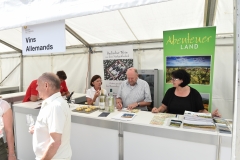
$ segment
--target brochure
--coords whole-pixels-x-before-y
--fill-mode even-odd
[[[216,123],[217,128],[219,132],[220,133],[231,134],[231,131],[228,126],[224,124]]]
[[[210,128],[215,129],[215,125],[211,115],[211,113],[202,113],[186,111],[184,113],[183,127],[188,126],[200,128]]]
[[[171,118],[176,117],[176,114],[161,113],[157,113],[159,114],[153,116],[152,121],[151,119],[150,124],[157,125],[163,125],[165,121],[167,118]]]
[[[111,118],[113,119],[126,121],[130,121],[137,115],[134,113],[127,113],[124,112],[120,113],[117,115]]]
[[[169,126],[176,127],[180,128],[179,127],[181,126],[182,122],[183,121],[171,119]]]

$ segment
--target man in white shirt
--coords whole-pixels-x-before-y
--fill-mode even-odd
[[[45,73],[37,79],[37,89],[40,97],[44,100],[42,103],[41,108],[34,127],[30,128],[30,131],[33,135],[33,149],[36,156],[36,160],[71,160],[72,152],[70,144],[71,115],[68,104],[62,97],[60,93],[60,81],[56,74],[50,73]]]

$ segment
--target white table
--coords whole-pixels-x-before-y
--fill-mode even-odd
[[[15,92],[19,92],[19,86],[0,86],[0,94],[5,93]]]
[[[90,114],[72,112],[71,143],[73,153],[72,160],[86,159],[93,160],[97,159],[116,160],[134,160],[132,159],[143,160],[161,159],[196,160],[212,160],[217,159],[218,155],[220,160],[226,160],[231,158],[231,135],[219,134],[216,132],[196,130],[192,129],[176,128],[165,126],[151,125],[149,122],[155,114],[148,112],[141,111],[132,121],[124,122],[111,119],[114,115],[119,114],[118,110],[106,117],[97,117],[102,112],[96,111]],[[32,137],[28,132],[28,128],[25,123],[25,114],[32,114],[35,120],[39,110],[37,109],[32,109],[39,106],[39,102],[28,102],[26,103],[14,104],[14,115],[16,150],[19,159],[34,159],[34,154],[32,150]],[[77,104],[71,104],[71,110],[76,108]]]
[[[27,92],[18,92],[14,93],[4,94],[0,95],[2,98],[3,99],[10,103],[13,103],[18,101],[22,101],[26,93]],[[72,100],[76,101],[74,102],[77,103],[82,103],[86,101],[86,94],[80,93],[74,93],[72,96]]]
[[[14,93],[4,94],[1,95],[2,99],[7,101],[9,103],[13,104],[13,103],[18,101],[22,101],[26,93],[27,92],[18,92]]]
[[[133,121],[127,122],[123,122],[121,125],[123,137],[123,159],[126,160],[136,159],[140,160],[149,159],[157,159],[157,157],[162,157],[159,159],[168,160],[176,159],[179,160],[215,160],[219,156],[221,160],[231,160],[231,135],[227,134],[220,134],[215,131],[210,131],[190,129],[178,128],[168,126],[169,122],[165,122],[165,125],[161,126],[151,125],[149,123],[155,114],[148,112],[139,112],[138,116],[134,117]]]

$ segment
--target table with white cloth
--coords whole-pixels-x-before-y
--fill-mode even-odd
[[[19,92],[19,86],[0,86],[0,94],[4,94],[8,93]]]
[[[1,95],[2,99],[6,101],[11,104],[13,104],[15,102],[22,101],[26,93],[27,92],[17,92],[15,93],[3,94]]]
[[[97,117],[102,112],[98,111],[88,114],[84,113],[72,112],[71,141],[72,153],[72,160],[84,159],[89,160],[103,159],[108,160],[131,160],[135,159],[140,160],[170,159],[187,160],[211,160],[218,159],[227,160],[231,158],[231,134],[221,134],[216,131],[207,131],[191,129],[169,127],[168,125],[162,125],[162,126],[150,124],[151,119],[156,115],[150,112],[142,111],[138,112],[136,117],[131,121],[121,121],[112,119],[112,117],[120,113],[120,112],[116,110],[106,117]],[[28,127],[26,124],[26,114],[32,114],[35,121],[40,109],[33,109],[39,106],[39,102],[28,102],[24,103],[14,104],[14,116],[15,134],[16,152],[19,160],[35,159],[32,147],[32,135],[28,133]],[[80,105],[75,104],[70,104],[71,111]]]

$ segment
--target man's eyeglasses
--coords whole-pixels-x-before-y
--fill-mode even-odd
[[[171,78],[172,81],[176,81],[180,79],[178,78]]]

